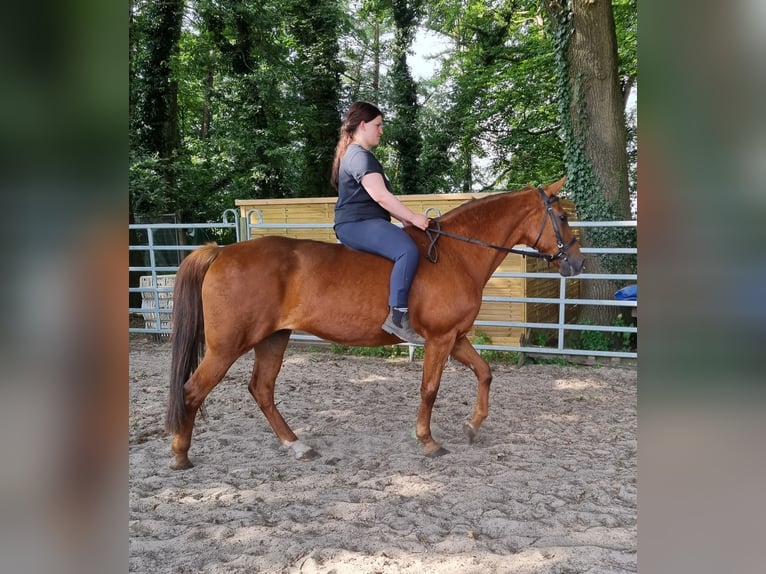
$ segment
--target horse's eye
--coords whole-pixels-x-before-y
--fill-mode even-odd
[[[559,215],[559,217],[560,221],[565,222],[566,222],[568,218],[566,213]]]

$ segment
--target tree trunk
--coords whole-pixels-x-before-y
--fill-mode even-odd
[[[297,86],[302,95],[299,113],[304,126],[302,152],[304,160],[304,173],[293,193],[299,197],[325,197],[334,193],[330,180],[338,127],[340,123],[338,115],[341,66],[339,59],[339,36],[340,10],[336,10],[334,4],[323,0],[304,0],[294,8],[295,21],[290,28],[295,40],[295,50],[300,60]]]
[[[566,46],[567,86],[570,97],[568,101],[568,118],[572,128],[566,143],[568,150],[567,170],[570,175],[567,187],[582,219],[593,221],[602,220],[627,220],[631,219],[628,178],[627,137],[625,123],[624,103],[618,73],[618,59],[614,17],[611,2],[604,0],[572,0],[567,4],[571,14],[571,35]],[[617,307],[595,305],[582,307],[581,319],[604,325],[611,324],[621,309]],[[612,299],[617,286],[608,281],[582,281],[583,299]],[[545,3],[555,27],[562,25],[559,17],[567,8],[555,1]],[[607,268],[598,256],[591,256],[586,263],[588,273],[616,272]],[[583,245],[590,247],[597,230],[588,233],[583,229],[580,234]],[[614,246],[602,244],[598,247]]]
[[[473,183],[473,145],[470,138],[465,137],[461,139],[460,146],[460,164],[461,168],[460,172],[461,190],[462,193],[469,193],[472,191]]]
[[[156,152],[163,161],[163,168],[168,190],[173,190],[175,179],[174,158],[180,140],[177,113],[178,83],[173,78],[171,64],[173,57],[177,50],[180,37],[184,7],[184,0],[168,0],[147,5],[150,20],[157,19],[149,30],[150,40],[148,48],[149,58],[143,73],[147,76],[146,103],[143,110],[144,117],[143,122],[147,128],[144,145],[151,152]]]
[[[213,74],[212,64],[208,64],[205,71],[204,90],[204,98],[201,124],[199,137],[202,141],[207,138],[210,126],[211,115],[210,108],[210,101],[213,88],[213,83],[214,79]]]
[[[380,41],[380,24],[377,18],[374,24],[373,58],[373,69],[372,88],[374,100],[374,103],[379,104],[380,90],[380,52],[381,48]]]
[[[611,3],[607,0],[573,0],[571,4],[573,16],[573,33],[568,49],[569,79],[572,94],[570,111],[575,137],[583,139],[586,156],[590,161],[604,196],[609,203],[617,206],[619,214],[626,219],[630,219],[630,204],[628,191],[626,137],[624,108],[618,73],[618,62],[615,26]],[[579,112],[582,102],[585,107],[586,116],[582,117]]]

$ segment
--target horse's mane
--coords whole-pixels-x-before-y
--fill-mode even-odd
[[[506,201],[519,194],[535,188],[530,185],[520,189],[502,192],[497,192],[483,197],[470,199],[445,213],[438,219],[442,223],[448,223],[458,221],[468,223],[475,221],[479,223],[478,218],[485,217],[488,210],[501,208],[499,204]]]

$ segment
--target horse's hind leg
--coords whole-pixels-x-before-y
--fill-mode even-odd
[[[292,331],[282,330],[272,334],[254,347],[256,357],[252,375],[248,390],[256,401],[283,446],[290,447],[298,460],[311,460],[319,456],[314,450],[301,442],[288,425],[275,405],[274,398],[275,382],[282,365],[284,354]]]
[[[464,335],[458,339],[451,353],[454,358],[471,369],[477,378],[478,384],[476,402],[471,419],[464,423],[464,431],[471,444],[474,440],[479,428],[488,415],[489,393],[492,377],[491,370],[488,364],[480,355]]]
[[[189,468],[193,466],[188,457],[188,451],[190,447],[193,428],[197,412],[208,395],[212,390],[223,378],[238,356],[228,357],[220,356],[208,349],[201,363],[184,385],[184,402],[186,406],[186,411],[182,425],[175,433],[172,441],[171,448],[175,458],[170,467],[177,470]]]

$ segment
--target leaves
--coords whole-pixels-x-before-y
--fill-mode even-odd
[[[239,198],[300,197],[331,194],[327,182],[341,115],[354,99],[374,100],[386,114],[384,139],[376,152],[399,193],[430,193],[509,188],[559,179],[568,164],[578,177],[585,173],[578,148],[565,149],[566,130],[560,121],[566,105],[557,80],[566,72],[566,62],[557,57],[557,46],[567,40],[567,25],[550,26],[540,3],[529,0],[366,0],[358,2],[335,0],[192,0],[186,3],[151,0],[135,0],[131,17],[130,44],[131,79],[130,166],[131,210],[147,218],[171,211],[190,221],[215,220]],[[622,83],[636,80],[636,0],[614,0]],[[445,41],[436,77],[416,83],[409,67],[413,36],[420,25]],[[185,7],[180,30],[161,25],[177,6]],[[561,11],[562,23],[567,24],[568,11]],[[600,198],[587,198],[597,208]]]

